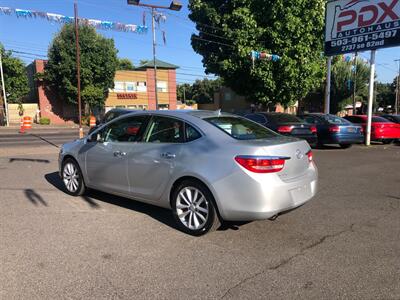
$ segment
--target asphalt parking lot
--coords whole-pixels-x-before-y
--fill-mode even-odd
[[[186,235],[176,229],[170,211],[92,190],[87,196],[75,198],[64,193],[57,172],[57,141],[50,143],[43,141],[38,144],[25,141],[12,143],[10,135],[7,147],[0,146],[0,299],[9,299],[206,299],[400,299],[400,145],[375,145],[369,148],[358,146],[345,150],[330,147],[322,150],[314,150],[314,156],[319,170],[320,182],[318,195],[304,206],[281,216],[275,221],[260,221],[244,224],[229,224],[217,231],[199,238]]]

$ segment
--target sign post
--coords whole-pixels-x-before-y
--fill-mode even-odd
[[[329,114],[330,112],[330,99],[331,81],[331,72],[332,56],[329,56],[327,59],[327,71],[326,82],[325,95],[325,99],[324,110],[325,114]]]
[[[375,68],[375,56],[376,50],[372,50],[371,52],[370,65],[370,72],[369,87],[368,108],[368,113],[366,133],[366,138],[365,142],[368,147],[370,144],[371,138],[370,140],[371,134],[372,113],[373,102],[374,92]]]

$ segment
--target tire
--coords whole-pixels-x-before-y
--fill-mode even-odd
[[[386,144],[390,144],[394,141],[390,139],[385,139],[387,140],[382,140],[382,143],[386,145]]]
[[[216,208],[215,201],[211,193],[205,185],[195,180],[184,180],[176,187],[172,193],[171,201],[171,205],[173,216],[179,228],[186,233],[195,236],[200,236],[212,231],[214,231],[219,228],[221,224],[218,215]]]
[[[339,146],[343,149],[347,149],[352,147],[352,144],[339,144]]]
[[[84,194],[86,190],[86,187],[83,178],[81,170],[78,164],[75,160],[71,158],[67,158],[62,165],[62,180],[66,191],[69,195],[76,196],[80,196]]]

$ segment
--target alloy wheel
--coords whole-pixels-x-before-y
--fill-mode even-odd
[[[79,173],[77,168],[73,163],[69,162],[68,163],[64,165],[63,174],[63,179],[65,187],[67,188],[69,192],[74,193],[79,189],[79,184],[80,186],[79,179]]]
[[[177,215],[182,224],[187,228],[191,230],[199,230],[203,228],[206,224],[209,216],[209,203],[206,198],[200,190],[194,187],[186,187],[181,190],[177,196],[176,201],[176,209]]]

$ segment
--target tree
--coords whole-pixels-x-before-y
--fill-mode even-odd
[[[332,70],[331,103],[331,110],[333,114],[343,109],[345,105],[352,103],[353,88],[354,82],[354,77],[353,62],[349,62],[343,61],[342,56],[339,56],[334,59]],[[368,98],[368,87],[370,70],[369,66],[360,59],[357,59],[356,68],[356,77],[355,81],[356,85],[356,100],[366,103]]]
[[[186,83],[182,84],[178,84],[177,87],[177,99],[183,102],[186,100],[192,100],[193,95],[192,92],[192,87],[190,84]]]
[[[382,83],[378,82],[377,84],[376,82],[376,103],[378,107],[383,107],[381,108],[387,109],[388,105],[394,107],[395,103],[395,91],[393,88],[393,84],[387,83]]]
[[[26,96],[29,92],[29,87],[27,74],[24,63],[18,58],[12,57],[12,53],[9,51],[5,51],[5,50],[2,44],[0,44],[0,49],[2,57],[3,68],[4,76],[5,89],[7,94],[7,99],[9,103],[17,103],[21,104],[24,96]],[[0,91],[2,88],[0,80]]]
[[[217,89],[221,86],[223,81],[219,78],[215,80],[211,80],[207,78],[202,79],[198,79],[191,85],[187,83],[177,86],[177,96],[178,100],[192,100],[198,103],[212,103],[214,99],[214,94]]]
[[[202,61],[208,73],[213,73],[222,77],[226,83],[230,87],[237,93],[246,96],[249,100],[271,103],[280,103],[286,106],[305,96],[312,89],[319,84],[323,76],[323,59],[321,55],[323,48],[323,40],[324,12],[325,0],[295,0],[291,1],[281,0],[233,0],[229,1],[203,0],[189,0],[189,7],[191,11],[189,18],[196,23],[197,34],[193,34],[191,41],[193,49],[203,57]],[[251,50],[264,50],[268,53],[280,55],[282,60],[276,62],[268,61],[256,61],[253,69],[250,57]]]
[[[135,68],[133,64],[130,59],[124,58],[120,58],[119,57],[118,62],[117,70],[134,70]]]
[[[114,76],[118,64],[117,55],[113,39],[108,39],[96,33],[95,29],[89,26],[80,25],[79,28],[79,38],[81,70],[81,96],[82,102],[92,108],[103,106],[108,94],[108,89],[114,87]],[[49,60],[45,68],[44,78],[57,92],[62,99],[70,103],[77,103],[76,51],[75,48],[75,32],[73,24],[66,24],[53,40],[48,52]]]

